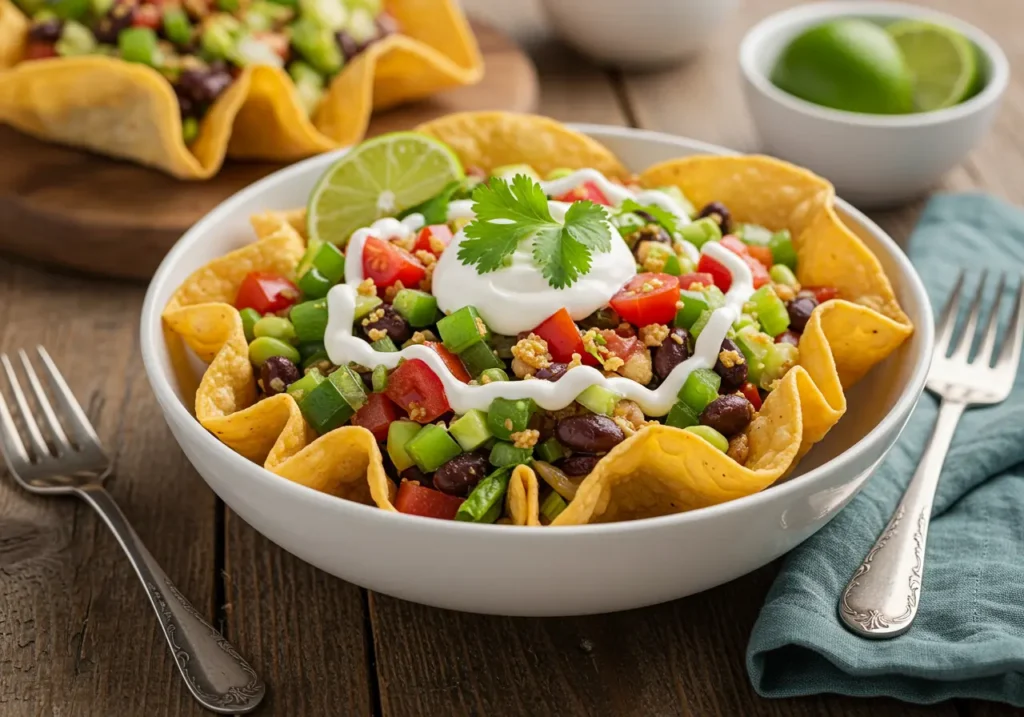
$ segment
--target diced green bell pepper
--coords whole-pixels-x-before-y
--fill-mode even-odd
[[[503,369],[505,365],[503,361],[498,358],[490,347],[486,342],[479,342],[462,351],[459,356],[471,376],[476,377],[480,376],[485,370]]]
[[[428,326],[434,323],[434,319],[437,313],[437,299],[429,293],[413,289],[402,289],[396,295],[393,302],[393,308],[414,328],[420,328]]]
[[[614,414],[615,407],[622,398],[622,395],[596,384],[590,386],[582,392],[576,397],[575,401],[595,413],[610,416]]]
[[[763,369],[758,379],[758,385],[769,391],[775,381],[782,378],[788,370],[796,364],[799,357],[799,349],[791,344],[785,342],[771,344],[765,352]]]
[[[532,449],[528,448],[517,448],[511,443],[499,440],[494,443],[489,456],[489,461],[494,467],[513,466],[523,464],[528,464],[532,459]]]
[[[287,388],[287,393],[292,396],[297,402],[301,402],[304,397],[326,379],[318,369],[314,368],[309,371],[301,378],[291,384]]]
[[[466,499],[459,507],[454,519],[458,521],[486,523],[494,523],[500,518],[505,495],[507,491],[512,469],[508,467],[502,467],[488,475],[479,482]]]
[[[345,256],[339,248],[330,242],[321,242],[317,248],[312,258],[311,265],[316,270],[333,284],[340,282],[345,276]]]
[[[323,342],[328,322],[328,311],[325,299],[318,299],[297,304],[291,308],[289,315],[294,328],[296,337],[299,342]]]
[[[386,390],[388,382],[388,372],[385,366],[379,365],[372,370],[371,377],[371,387],[373,392],[377,393],[381,393]]]
[[[307,299],[320,299],[326,296],[334,284],[317,269],[312,267],[301,276],[297,282],[297,286]]]
[[[355,411],[345,396],[344,382],[335,378],[344,376],[340,368],[329,376],[327,380],[321,382],[313,389],[307,393],[299,403],[299,408],[306,420],[315,431],[321,435],[344,425],[350,420]]]
[[[475,308],[471,306],[465,306],[437,321],[437,327],[445,347],[454,353],[459,354],[471,346],[482,341],[487,341],[490,337],[490,331],[481,332],[480,328],[483,322]]]
[[[457,442],[452,438],[447,430],[436,424],[426,424],[405,446],[405,450],[421,470],[428,473],[436,471],[442,465],[462,452]]]
[[[684,428],[695,425],[699,423],[699,414],[695,413],[691,407],[681,399],[675,403],[666,417],[666,425],[678,428]]]
[[[468,452],[477,449],[491,439],[493,435],[488,426],[486,413],[477,409],[472,409],[452,422],[448,430],[464,451]]]
[[[721,229],[718,223],[709,217],[704,217],[687,225],[680,227],[679,232],[683,239],[700,249],[708,241],[719,241],[722,237]]]
[[[377,295],[369,296],[358,294],[355,301],[354,316],[354,320],[358,322],[365,318],[373,311],[384,303]]]
[[[556,438],[552,437],[536,446],[535,451],[537,459],[550,463],[554,463],[567,455],[565,448]]]
[[[782,264],[795,271],[797,267],[797,254],[792,242],[791,235],[787,228],[773,234],[768,244],[772,252],[773,262],[776,264]]]
[[[291,44],[298,52],[312,67],[323,75],[332,76],[340,70],[344,62],[342,54],[331,28],[317,22],[311,17],[302,15],[291,26]]]
[[[784,264],[778,263],[772,266],[769,271],[769,275],[772,281],[777,284],[781,284],[792,288],[798,286],[798,281],[792,270]]]
[[[684,287],[680,292],[680,300],[684,304],[677,312],[674,322],[675,326],[689,329],[704,311],[711,311],[724,306],[724,294],[716,287],[712,286],[704,290],[690,290]]]
[[[754,310],[763,329],[770,336],[775,337],[788,329],[790,322],[790,318],[784,302],[780,299],[771,285],[764,285],[749,298],[754,307]]]
[[[396,420],[389,425],[386,447],[389,456],[397,471],[402,472],[416,463],[406,450],[407,444],[419,433],[422,427],[419,423],[407,420]]]
[[[764,367],[764,359],[769,348],[774,345],[773,339],[754,326],[746,326],[736,332],[735,341],[746,359],[748,367],[748,380],[753,383],[758,384]]]
[[[507,399],[498,397],[492,401],[487,412],[487,421],[488,427],[493,435],[503,440],[509,440],[512,434],[524,430],[528,427],[529,421],[536,408],[536,404],[533,399],[528,398],[520,399]]]
[[[712,315],[712,311],[706,310],[701,312],[696,321],[694,321],[689,330],[690,333],[694,340],[698,338],[709,321]]]
[[[243,329],[247,342],[252,342],[255,337],[253,330],[255,323],[262,318],[259,312],[252,308],[244,308],[239,311],[240,316],[242,321]]]
[[[192,37],[192,25],[186,12],[180,6],[170,5],[163,8],[162,22],[164,33],[169,40],[176,45],[185,46],[191,43]]]
[[[365,384],[360,376],[348,365],[341,366],[329,376],[329,380],[336,384],[351,407],[356,411],[367,402],[367,393]]]
[[[687,378],[678,396],[691,410],[695,414],[699,416],[706,406],[716,399],[721,382],[721,377],[711,369],[694,369]]]

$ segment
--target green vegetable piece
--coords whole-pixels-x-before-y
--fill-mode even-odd
[[[115,3],[115,0],[90,0],[89,5],[89,11],[93,17],[101,17],[109,12]]]
[[[378,36],[378,29],[374,15],[362,8],[356,8],[350,10],[349,14],[344,24],[344,29],[358,44],[362,45],[372,41]]]
[[[321,435],[344,425],[350,420],[355,411],[346,398],[338,380],[334,378],[340,373],[340,369],[332,374],[328,379],[321,382],[304,396],[299,403],[299,408],[306,420],[317,433]]]
[[[325,297],[334,284],[315,267],[311,267],[298,280],[297,285],[300,290],[307,299],[320,299]]]
[[[298,0],[298,5],[301,16],[310,20],[323,27],[332,33],[339,30],[344,29],[348,14],[348,3],[337,0]]]
[[[306,249],[295,270],[295,275],[300,277],[308,271],[312,267],[314,258],[319,248],[325,242],[312,236],[308,241]]]
[[[536,404],[533,399],[507,399],[498,397],[492,401],[487,412],[488,426],[493,435],[504,440],[509,440],[512,434],[525,430],[528,426],[530,418],[536,409]]]
[[[224,12],[233,13],[239,9],[240,5],[239,0],[215,0],[215,4],[218,9]]]
[[[627,238],[646,225],[646,220],[632,212],[624,212],[614,216],[611,221],[623,238]],[[628,244],[633,244],[637,241],[634,238],[632,242],[627,241]]]
[[[402,472],[416,463],[406,450],[407,444],[419,433],[422,428],[420,424],[407,420],[393,421],[389,426],[386,447],[389,456],[397,471]]]
[[[719,241],[722,237],[721,229],[718,223],[709,217],[704,217],[679,228],[679,233],[683,239],[700,248],[709,241]]]
[[[733,232],[740,240],[749,245],[764,246],[768,245],[772,236],[772,232],[766,228],[762,226],[754,224],[740,224]]]
[[[699,414],[694,412],[692,408],[683,401],[677,401],[671,409],[666,418],[666,425],[678,428],[684,428],[699,424]]]
[[[409,455],[420,469],[428,473],[436,471],[439,467],[462,452],[457,442],[452,438],[447,430],[436,424],[427,424],[405,445],[405,449]]]
[[[481,333],[481,327],[487,328],[477,310],[471,306],[466,306],[437,321],[437,327],[445,347],[454,353],[459,354],[474,344],[487,340],[491,337],[488,329]]]
[[[321,242],[317,247],[312,259],[312,268],[316,270],[333,284],[340,282],[344,278],[345,270],[345,257],[341,250],[333,244],[328,242]]]
[[[322,348],[302,359],[302,367],[304,370],[313,367],[317,367],[323,364],[330,364],[330,359],[325,349]]]
[[[253,330],[255,323],[262,318],[259,312],[252,308],[246,308],[239,311],[241,318],[244,332],[247,342],[252,342],[255,337]]]
[[[360,321],[367,316],[374,310],[384,303],[378,296],[366,296],[358,294],[355,301],[354,318],[356,322]]]
[[[596,384],[590,386],[578,395],[575,400],[582,405],[597,414],[601,414],[609,416],[613,415],[617,403],[622,399],[622,395]]]
[[[399,218],[404,218],[415,212],[424,216],[424,225],[446,224],[448,208],[452,199],[458,194],[464,191],[465,183],[471,179],[467,177],[463,180],[454,180],[450,182],[435,196],[400,213]]]
[[[683,273],[679,258],[671,248],[663,244],[651,243],[648,247],[648,258],[652,257],[660,258],[663,263],[660,273],[664,273],[674,276],[679,276]]]
[[[688,376],[678,396],[698,417],[706,406],[716,399],[721,382],[721,377],[711,369],[696,369]]]
[[[554,521],[568,506],[568,504],[563,497],[556,492],[552,491],[540,505],[540,514],[550,523]]]
[[[85,26],[73,20],[69,20],[64,23],[60,37],[55,44],[54,49],[57,54],[62,57],[67,57],[85,55],[93,53],[97,46],[97,41],[91,30]]]
[[[492,434],[488,426],[486,413],[477,409],[472,409],[452,422],[449,427],[449,431],[459,444],[463,450],[467,452],[475,450],[492,438]]]
[[[325,351],[325,347],[323,341],[308,341],[304,342],[300,341],[298,348],[302,359],[304,360],[321,351]]]
[[[790,322],[789,314],[784,303],[778,296],[771,285],[766,285],[754,292],[750,299],[762,328],[770,336],[775,337],[788,329]]]
[[[300,355],[297,349],[289,343],[270,336],[258,336],[249,345],[249,359],[255,366],[260,367],[270,358],[274,356],[281,356],[290,360],[294,363],[300,362]]]
[[[758,384],[764,367],[764,360],[770,346],[775,345],[773,339],[754,326],[746,326],[736,332],[735,341],[746,359],[748,366],[748,379],[751,383]]]
[[[794,287],[798,286],[798,281],[792,270],[784,264],[774,264],[769,271],[769,276],[774,283]]]
[[[45,4],[47,9],[54,13],[58,18],[66,20],[77,20],[85,18],[90,10],[90,0],[49,0]]]
[[[313,69],[324,75],[333,75],[339,71],[343,64],[343,58],[340,50],[331,28],[323,24],[317,22],[311,17],[304,14],[291,24],[291,44]],[[343,7],[338,3],[338,7]]]
[[[264,32],[273,30],[276,26],[290,21],[294,16],[294,11],[288,7],[278,3],[262,0],[257,0],[249,5],[243,16],[243,21],[247,28],[255,32]]]
[[[736,333],[746,326],[751,326],[756,329],[760,326],[755,318],[748,314],[741,314],[740,318],[730,328],[729,338],[735,338]]]
[[[188,145],[195,141],[198,137],[200,127],[199,120],[195,117],[190,116],[182,119],[182,134],[183,142]]]
[[[367,394],[366,387],[361,377],[350,366],[342,365],[327,378],[336,385],[353,410],[358,410],[367,402]]]
[[[709,321],[712,315],[712,311],[706,310],[701,312],[697,319],[691,326],[689,330],[691,335],[694,339],[698,338]]]
[[[680,299],[684,304],[677,312],[674,322],[674,326],[690,329],[704,311],[711,311],[724,306],[724,295],[716,286],[703,290],[690,290],[684,287],[680,294]]]
[[[288,8],[298,8],[298,0],[268,0],[272,3],[278,5]]]
[[[688,215],[692,220],[697,214],[697,210],[689,199],[684,194],[680,188],[674,185],[669,185],[656,188],[660,191],[668,195],[674,199],[681,205]]]
[[[200,36],[201,50],[213,59],[230,59],[234,54],[237,41],[236,34],[239,27],[237,21],[233,17],[226,15],[217,15],[206,21]]]
[[[799,357],[799,348],[788,343],[772,343],[765,352],[763,369],[758,379],[758,385],[765,390],[772,390],[772,384],[783,377],[787,371],[795,365]]]
[[[118,46],[120,55],[124,60],[148,65],[154,67],[159,67],[164,61],[158,45],[158,37],[153,29],[146,27],[133,27],[121,31],[118,37]]]
[[[293,325],[296,338],[299,342],[323,342],[328,322],[328,311],[325,299],[318,299],[297,304],[290,309],[289,316]]]
[[[381,393],[386,390],[388,383],[388,372],[385,366],[379,365],[372,370],[371,377],[371,388],[374,393]]]
[[[297,381],[294,382],[287,387],[287,393],[293,397],[297,402],[301,402],[303,398],[307,395],[321,383],[326,379],[317,368],[313,368]]]
[[[413,289],[402,289],[396,295],[393,301],[393,307],[400,315],[406,319],[413,328],[420,328],[428,326],[434,323],[434,319],[437,313],[437,299],[429,293]]]
[[[372,342],[371,346],[374,350],[382,352],[396,352],[399,350],[389,335]]]
[[[477,342],[458,355],[472,377],[478,377],[486,370],[503,370],[504,362],[498,358],[486,342]]]
[[[269,337],[278,339],[284,342],[293,342],[296,338],[296,332],[294,327],[288,319],[270,314],[259,319],[253,326],[253,333],[255,338],[264,337]]]
[[[536,457],[540,460],[550,463],[554,463],[567,455],[565,448],[556,438],[552,437],[537,445],[535,449]]]
[[[503,504],[503,499],[507,491],[512,468],[502,467],[482,479],[459,507],[454,519],[458,521],[485,523],[493,523],[500,518]]]
[[[186,12],[179,6],[170,5],[164,7],[162,21],[164,32],[166,36],[172,43],[182,46],[186,46],[191,43],[193,28]]]
[[[797,267],[797,254],[795,248],[792,243],[791,234],[787,228],[773,234],[768,244],[771,250],[774,263],[784,265],[795,271]]]
[[[487,368],[480,374],[479,378],[480,384],[489,383],[495,381],[509,381],[510,379],[504,368]]]
[[[709,443],[717,449],[724,453],[728,451],[729,444],[728,440],[725,436],[715,429],[705,425],[692,425],[683,429],[687,431],[699,436]]]
[[[511,443],[500,440],[494,443],[489,456],[489,462],[495,467],[513,466],[523,464],[528,464],[532,459],[532,449],[528,448],[517,448]]]

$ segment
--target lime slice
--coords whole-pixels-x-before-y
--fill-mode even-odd
[[[980,75],[976,54],[972,43],[962,35],[951,29],[930,23],[912,20],[903,20],[890,25],[885,29],[896,42],[913,77],[913,97],[916,111],[930,111],[953,106],[964,101],[979,89]]]
[[[446,145],[428,136],[411,132],[399,132],[380,136],[357,145],[326,171],[312,191],[308,205],[307,226],[310,240],[318,239],[344,246],[353,231],[367,226],[381,217],[394,216],[437,195],[451,182],[464,179],[464,171],[458,158]]]

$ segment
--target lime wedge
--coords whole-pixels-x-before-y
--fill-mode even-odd
[[[464,171],[458,158],[446,145],[428,136],[411,132],[399,132],[379,136],[354,147],[326,171],[312,191],[308,205],[307,226],[310,240],[329,241],[342,247],[355,230],[368,226],[381,217],[394,216],[437,195],[451,182],[464,179]]]
[[[896,42],[913,77],[913,97],[916,111],[929,111],[950,107],[965,101],[980,88],[980,72],[974,47],[969,40],[952,29],[926,22],[911,20],[902,20],[887,26],[886,30]]]

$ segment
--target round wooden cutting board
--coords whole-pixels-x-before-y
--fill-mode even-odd
[[[170,247],[191,225],[233,193],[283,166],[278,164],[227,162],[217,176],[204,182],[182,182],[158,172],[124,162],[35,140],[6,127],[0,127],[0,251],[13,253],[39,262],[107,276],[148,279]],[[426,120],[453,112],[488,109],[528,112],[536,108],[538,89],[536,70],[527,56],[510,39],[494,28],[474,21],[473,26],[484,57],[487,73],[480,84],[442,93],[431,99],[379,114],[372,120],[368,135],[410,128]]]

